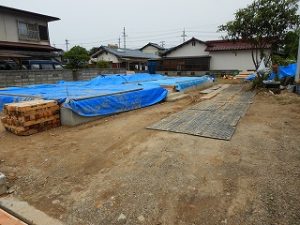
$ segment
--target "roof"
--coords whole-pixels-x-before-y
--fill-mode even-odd
[[[24,10],[14,8],[1,5],[0,6],[0,12],[14,13],[31,16],[32,17],[40,18],[45,20],[49,22],[54,21],[60,20],[60,18],[50,16],[37,13]]]
[[[142,50],[147,47],[150,46],[151,46],[158,49],[159,50],[164,50],[166,49],[161,46],[155,43],[152,43],[150,42],[141,48],[139,49]]]
[[[206,42],[207,46],[206,51],[224,51],[241,50],[249,50],[254,49],[254,48],[250,42],[245,40],[211,40],[213,41],[208,41]],[[271,44],[266,45],[266,49],[270,49],[271,48]]]
[[[143,53],[143,52],[139,50],[135,50],[120,48],[112,48],[104,46],[101,46],[97,52],[92,55],[92,57],[94,57],[98,55],[104,51],[104,52],[108,52],[120,58],[130,58],[149,59],[156,59],[160,58],[160,57],[154,54],[147,53]]]
[[[28,43],[16,42],[0,41],[0,47],[2,48],[9,49],[26,50],[30,50],[47,51],[61,51],[63,50],[59,49],[53,47],[49,45],[44,45],[34,44]]]
[[[162,54],[165,55],[166,55],[186,45],[194,41],[199,43],[201,44],[205,44],[206,46],[206,42],[200,41],[202,40],[197,39],[194,37],[190,39],[189,40],[175,47],[169,49]]]

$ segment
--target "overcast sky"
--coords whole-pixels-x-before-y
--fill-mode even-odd
[[[41,0],[0,0],[0,4],[44,14],[58,17],[62,20],[50,23],[50,32],[51,44],[64,49],[65,38],[70,41],[71,46],[77,44],[85,47],[89,49],[94,46],[105,45],[109,43],[114,44],[118,44],[118,38],[122,36],[122,30],[124,26],[126,27],[127,39],[127,47],[134,48],[138,48],[149,42],[159,43],[164,40],[167,47],[174,46],[182,42],[182,32],[184,28],[186,29],[187,39],[194,36],[202,40],[218,39],[222,34],[216,32],[217,26],[231,20],[235,11],[240,8],[247,6],[253,0],[150,0],[75,0],[53,0],[49,1]],[[123,47],[123,38],[121,44]]]

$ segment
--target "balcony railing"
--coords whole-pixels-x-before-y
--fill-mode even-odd
[[[27,31],[27,34],[21,33],[19,33],[19,39],[22,40],[29,40],[38,41],[40,40],[39,33],[38,31]]]

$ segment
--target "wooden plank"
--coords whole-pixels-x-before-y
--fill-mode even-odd
[[[53,107],[53,106],[57,105],[57,102],[53,100],[32,100],[34,101],[29,101],[23,102],[6,104],[5,103],[4,108],[6,111],[10,111],[25,112],[32,111],[49,107]]]
[[[214,97],[220,93],[222,91],[230,86],[229,84],[226,84],[224,85],[220,88],[202,97],[201,98],[201,99],[206,100],[208,100]]]
[[[60,117],[60,116],[58,113],[57,115],[46,117],[36,120],[33,120],[22,123],[20,123],[20,125],[25,127],[30,126],[37,124],[40,124],[45,122],[50,121],[57,119],[61,118]]]
[[[28,225],[28,224],[23,222],[17,218],[12,215],[1,209],[0,210],[0,225]]]

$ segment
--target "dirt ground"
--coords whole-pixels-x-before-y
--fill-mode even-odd
[[[216,224],[271,225],[300,225],[300,97],[289,93],[274,96],[268,93],[259,93],[244,118],[242,118],[231,141],[222,141],[188,135],[150,130],[144,128],[175,112],[179,111],[196,102],[200,98],[194,93],[192,98],[170,103],[164,103],[140,110],[124,113],[72,128],[62,127],[27,137],[18,137],[5,131],[0,126],[0,171],[8,176],[9,184],[14,190],[13,196],[26,201],[51,216],[71,225],[127,224],[174,225],[212,225]]]

